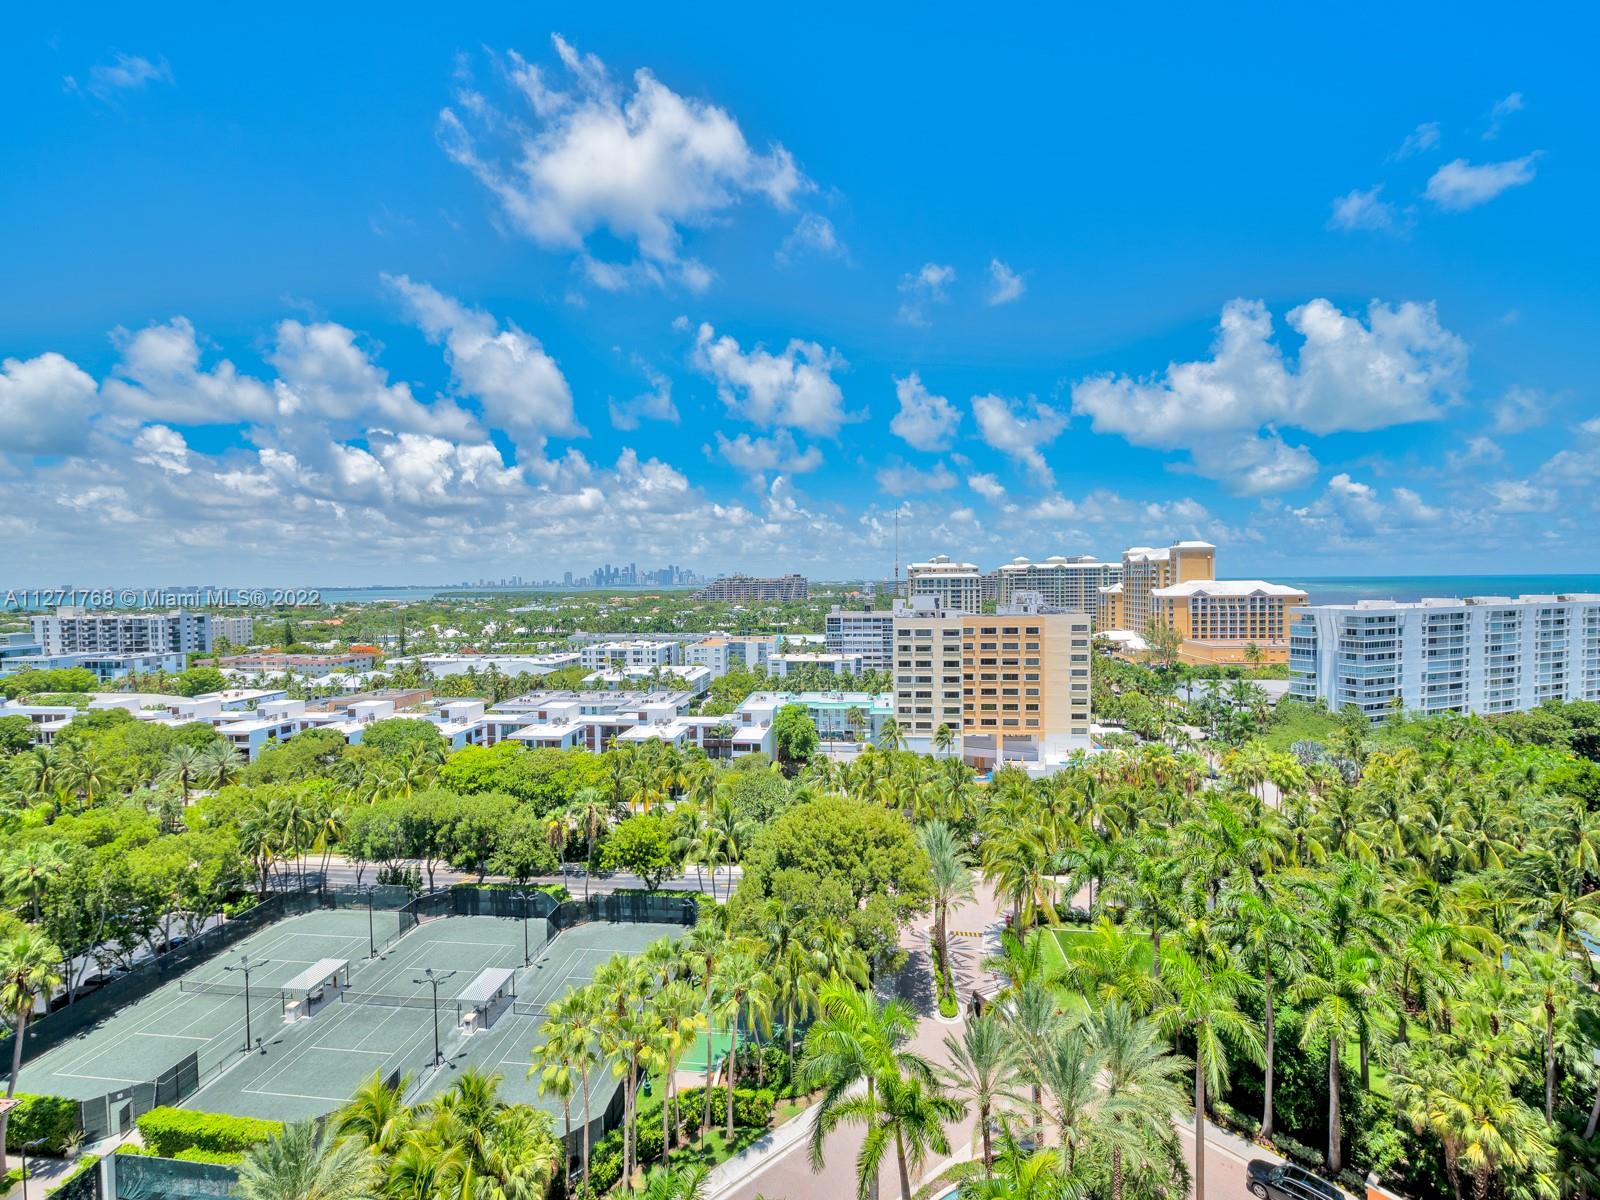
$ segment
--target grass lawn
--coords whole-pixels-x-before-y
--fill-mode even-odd
[[[1269,749],[1279,752],[1287,752],[1294,742],[1304,740],[1317,741],[1328,747],[1341,726],[1338,718],[1331,714],[1323,713],[1308,708],[1302,712],[1297,712],[1281,724],[1275,724],[1257,739]]]
[[[1091,928],[1082,926],[1044,926],[1039,928],[1043,941],[1045,956],[1053,966],[1064,967],[1067,961],[1066,947],[1076,940],[1081,940],[1091,935]]]

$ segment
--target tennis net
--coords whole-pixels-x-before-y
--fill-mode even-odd
[[[193,980],[185,978],[179,980],[179,991],[187,993],[222,995],[227,996],[242,996],[246,993],[244,986],[220,981],[204,980]],[[251,989],[256,995],[264,996],[278,990],[259,985]]]
[[[410,1009],[432,1011],[436,1005],[428,994],[410,996],[356,991],[345,989],[339,993],[340,1002],[360,1005]],[[442,1012],[452,1013],[459,1017],[461,1009],[459,1001],[441,998],[436,1007]]]
[[[515,1001],[513,1005],[513,1012],[517,1015],[535,1017],[542,1020],[549,1016],[549,1005]]]

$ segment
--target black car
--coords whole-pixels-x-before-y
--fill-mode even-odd
[[[1249,1162],[1247,1168],[1247,1185],[1250,1192],[1261,1200],[1344,1200],[1342,1192],[1331,1183],[1293,1164],[1280,1164],[1258,1159]]]

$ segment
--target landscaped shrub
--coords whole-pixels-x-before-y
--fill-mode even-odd
[[[233,1166],[242,1162],[244,1156],[242,1151],[215,1151],[193,1147],[180,1151],[172,1157],[176,1160]]]
[[[241,1152],[283,1133],[282,1122],[205,1113],[161,1107],[151,1110],[137,1119],[136,1125],[144,1142],[162,1157],[177,1157],[183,1150],[197,1149],[213,1152]]]
[[[49,1155],[61,1155],[78,1132],[79,1103],[74,1100],[48,1095],[19,1094],[15,1097],[20,1103],[11,1112],[6,1134],[7,1151],[18,1152],[24,1144],[42,1140],[44,1144],[35,1149]]]

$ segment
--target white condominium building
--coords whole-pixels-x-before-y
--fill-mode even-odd
[[[210,620],[212,636],[215,642],[226,642],[232,645],[242,647],[250,645],[253,637],[253,618],[249,616],[225,616],[211,615]]]
[[[212,617],[206,613],[196,613],[178,609],[158,614],[96,611],[92,612],[80,607],[61,607],[54,615],[33,617],[31,621],[34,640],[45,655],[84,653],[110,654],[209,653],[213,646]]]
[[[1418,602],[1365,601],[1300,609],[1290,628],[1290,695],[1302,700],[1320,699],[1335,712],[1353,704],[1375,722],[1396,711],[1493,713],[1530,709],[1547,700],[1600,700],[1600,594],[1425,599]]]
[[[895,614],[889,610],[851,609],[834,606],[825,618],[825,645],[828,652],[860,655],[865,669],[887,671],[894,666],[894,642]]]
[[[580,665],[590,670],[599,670],[611,668],[649,670],[655,667],[664,667],[682,663],[682,648],[677,641],[657,640],[631,640],[589,643],[582,646],[579,652]]]
[[[906,598],[931,597],[937,607],[971,613],[982,612],[983,574],[975,564],[955,562],[947,555],[938,555],[925,562],[910,564],[907,569]]]
[[[1121,582],[1123,571],[1122,564],[1097,561],[1093,556],[1054,556],[1036,564],[1021,556],[998,568],[997,601],[1003,604],[1011,604],[1019,591],[1037,592],[1047,606],[1095,614],[1101,588]]]

